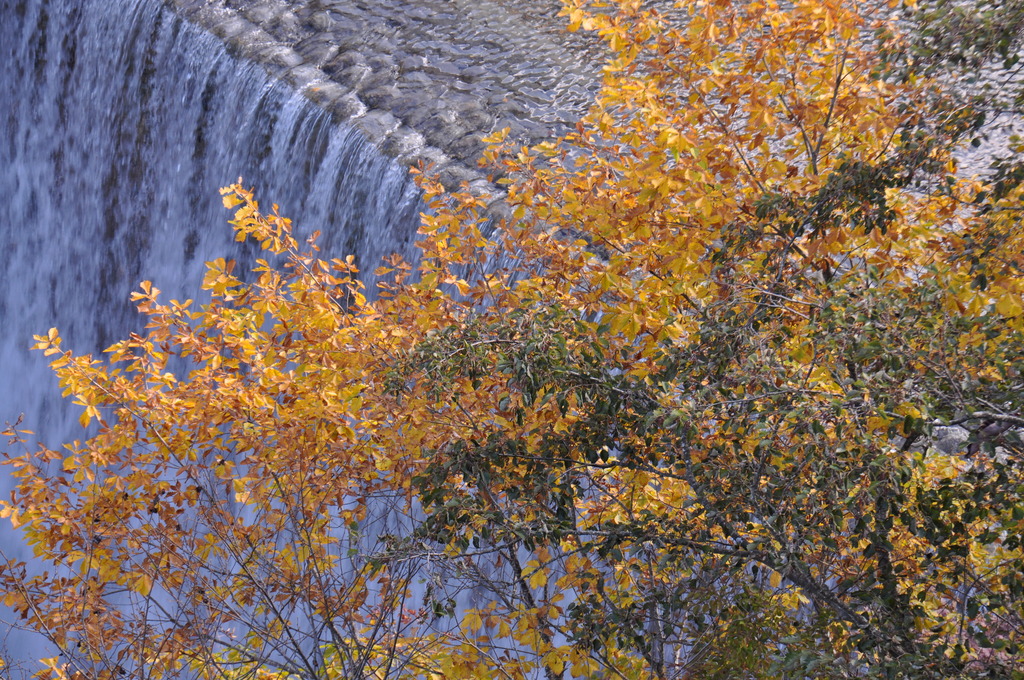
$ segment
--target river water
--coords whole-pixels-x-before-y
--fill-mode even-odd
[[[79,436],[76,408],[63,399],[41,353],[29,351],[33,335],[58,326],[68,349],[94,353],[142,325],[128,297],[142,279],[152,280],[169,298],[195,297],[205,261],[219,257],[252,260],[254,249],[235,243],[216,189],[242,176],[265,202],[277,202],[302,234],[321,228],[324,255],[354,254],[361,266],[371,272],[382,256],[395,251],[411,257],[421,203],[407,173],[297,94],[268,80],[260,68],[229,57],[218,41],[167,11],[158,0],[0,0],[0,422],[14,422],[19,416],[50,447]],[[7,632],[10,616],[0,611],[1,648],[17,662],[38,658],[46,647],[17,631]],[[30,554],[19,536],[0,526],[0,547],[8,558],[26,559]],[[0,491],[6,498],[11,484],[0,478]]]

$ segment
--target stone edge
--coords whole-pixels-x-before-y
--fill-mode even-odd
[[[335,121],[355,128],[382,153],[409,167],[426,166],[448,191],[457,191],[467,185],[471,194],[485,200],[490,214],[503,213],[505,192],[482,172],[426,143],[423,135],[400,121],[390,111],[374,109],[366,104],[354,90],[350,90],[335,82],[322,70],[308,63],[290,46],[277,40],[259,26],[232,9],[221,5],[211,5],[208,0],[163,0],[164,4],[182,18],[209,32],[221,40],[232,55],[261,65],[270,77],[287,84],[304,97],[330,114]],[[274,60],[267,59],[273,53]]]

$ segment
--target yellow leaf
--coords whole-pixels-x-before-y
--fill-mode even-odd
[[[152,590],[153,584],[152,578],[143,573],[139,575],[132,585],[132,589],[147,598]]]
[[[552,671],[555,677],[561,677],[563,673],[565,665],[565,654],[560,650],[553,650],[545,655],[544,658],[545,665]]]
[[[470,632],[477,632],[483,627],[483,621],[478,610],[472,609],[466,612],[463,619],[463,625],[465,629]]]
[[[800,342],[790,353],[790,358],[798,363],[805,364],[809,363],[813,360],[814,356],[813,346],[811,342],[805,340]]]
[[[997,311],[1004,317],[1012,317],[1019,316],[1022,311],[1022,306],[1020,296],[1012,292],[1008,292],[997,300],[996,307]]]
[[[873,415],[867,418],[867,426],[870,431],[875,431],[875,432],[887,429],[891,423],[890,419],[877,415]]]

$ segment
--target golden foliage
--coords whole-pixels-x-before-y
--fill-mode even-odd
[[[135,296],[148,330],[108,348],[105,361],[64,352],[56,330],[36,339],[96,434],[59,452],[44,449],[9,459],[19,487],[3,510],[53,570],[27,579],[15,564],[3,572],[6,601],[66,652],[45,677],[173,677],[643,678],[908,677],[1003,677],[1017,666],[1023,621],[1021,457],[1022,275],[1021,188],[1001,193],[955,175],[955,130],[936,120],[943,85],[923,78],[887,79],[873,35],[899,35],[890,4],[833,0],[681,2],[663,13],[635,0],[606,3],[567,1],[569,28],[598,31],[612,52],[598,102],[573,134],[533,149],[507,149],[497,134],[488,160],[506,166],[510,215],[492,232],[481,201],[423,182],[437,209],[423,218],[423,259],[415,269],[394,260],[381,270],[393,280],[368,302],[351,259],[323,261],[312,243],[300,247],[275,207],[267,214],[240,183],[223,191],[239,240],[256,239],[269,255],[242,276],[228,260],[210,262],[203,283],[211,302],[163,301],[148,281]],[[969,436],[956,448],[929,446],[934,426],[959,424]]]

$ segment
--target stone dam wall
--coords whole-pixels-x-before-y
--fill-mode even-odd
[[[594,36],[568,33],[558,15],[560,0],[163,0],[180,15],[217,35],[236,56],[262,64],[272,76],[287,82],[340,120],[361,130],[381,151],[405,164],[431,163],[445,186],[452,189],[467,181],[477,194],[494,194],[494,188],[476,162],[484,146],[481,137],[508,126],[516,143],[531,144],[562,134],[583,115],[596,93],[604,52]]]

